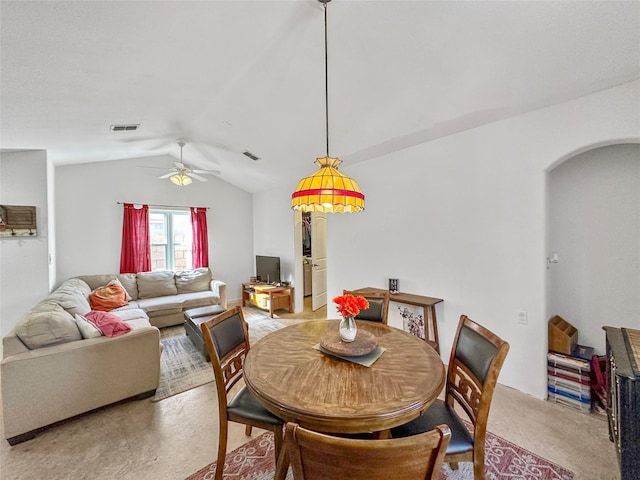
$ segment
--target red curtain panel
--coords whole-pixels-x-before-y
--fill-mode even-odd
[[[124,206],[122,244],[120,268],[120,273],[133,273],[151,271],[150,243],[149,222],[149,209],[148,205],[136,206],[125,203]]]
[[[192,252],[193,268],[208,267],[209,265],[208,252],[208,234],[206,214],[206,208],[196,207],[190,207],[193,238]]]

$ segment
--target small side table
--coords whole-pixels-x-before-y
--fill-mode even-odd
[[[422,306],[424,311],[425,331],[425,341],[428,343],[440,354],[435,305],[443,301],[443,299],[436,298],[401,292],[399,293],[390,295],[390,301],[417,306]],[[384,289],[370,287],[366,287],[355,291],[362,292],[384,292]]]
[[[283,309],[288,309],[289,313],[293,313],[293,309],[294,287],[279,287],[268,284],[246,283],[242,283],[242,306],[246,306],[247,303],[253,306],[264,310],[268,310],[272,319],[274,315],[274,310]]]

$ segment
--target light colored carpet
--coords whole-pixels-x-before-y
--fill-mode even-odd
[[[161,373],[160,384],[155,395],[151,398],[151,402],[156,402],[210,382],[214,381],[213,369],[203,356],[194,346],[185,333],[184,326],[180,325],[161,329],[161,341],[163,345],[163,352],[161,358]],[[250,344],[253,344],[269,333],[283,327],[282,323],[272,319],[262,311],[251,308],[243,308],[243,314],[248,324]]]

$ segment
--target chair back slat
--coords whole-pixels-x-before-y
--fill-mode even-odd
[[[225,390],[228,392],[242,377],[243,373],[243,365],[246,354],[246,348],[238,347],[237,349],[229,353],[225,359],[221,364],[222,374],[223,374]]]
[[[466,366],[456,359],[454,362],[454,368],[450,370],[450,375],[448,375],[448,392],[458,403],[469,417],[475,425],[482,395],[482,385]]]
[[[287,423],[285,437],[285,447],[290,457],[294,480],[315,480],[338,479],[361,480],[435,480],[439,477],[445,452],[450,440],[450,429],[445,425],[440,425],[436,429],[412,437],[382,440],[360,440],[335,437],[307,430],[292,423]]]

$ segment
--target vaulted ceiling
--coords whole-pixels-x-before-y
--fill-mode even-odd
[[[296,181],[315,170],[314,159],[326,155],[323,5],[316,0],[263,1],[1,1],[1,31],[1,149],[45,149],[55,165],[129,159],[134,169],[138,157],[158,156],[159,166],[168,166],[181,155],[175,139],[185,137],[184,160],[197,168],[221,171],[221,178],[252,193]],[[506,2],[332,0],[328,5],[329,104],[330,155],[340,157],[347,166],[464,130],[628,82],[640,78],[640,1],[521,1]],[[141,124],[138,132],[111,132],[111,124]],[[255,162],[242,154],[246,149],[261,158]]]

